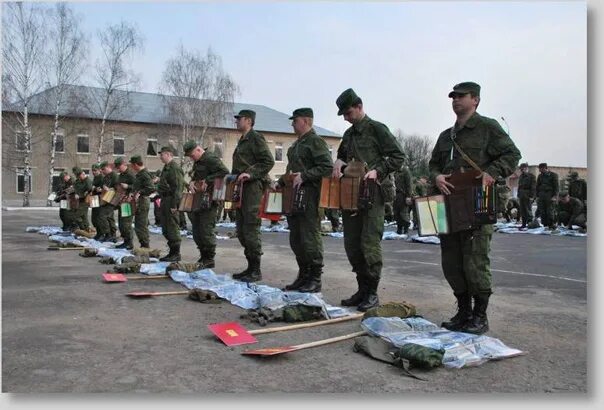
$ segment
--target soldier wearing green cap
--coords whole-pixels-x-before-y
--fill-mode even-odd
[[[533,217],[532,212],[532,204],[536,196],[536,178],[534,174],[530,173],[528,163],[523,163],[519,165],[521,173],[518,179],[518,187],[519,211],[522,222],[520,229],[522,230],[526,229],[528,224],[532,222]]]
[[[114,217],[115,207],[109,203],[101,203],[100,210],[99,225],[101,234],[98,240],[101,241],[117,242],[116,233],[115,219]],[[116,189],[118,181],[118,175],[114,172],[111,164],[104,160],[100,165],[103,176],[102,187],[102,191],[105,192],[110,189]]]
[[[92,195],[99,195],[102,190],[103,180],[103,176],[101,170],[100,163],[96,163],[92,165],[92,173],[93,177],[92,182]],[[91,222],[96,230],[95,240],[99,240],[101,235],[99,225],[100,211],[100,207],[92,207],[91,210]]]
[[[394,173],[395,184],[394,216],[397,226],[397,234],[408,234],[408,230],[410,225],[410,212],[412,203],[413,193],[412,177],[409,169],[406,165]]]
[[[242,134],[234,151],[232,165],[232,174],[237,174],[237,183],[243,183],[241,207],[236,210],[236,229],[239,242],[244,248],[244,252],[248,265],[246,269],[233,275],[233,278],[248,282],[253,282],[261,279],[261,260],[262,250],[260,229],[261,220],[258,215],[263,192],[269,181],[268,173],[274,165],[274,159],[263,135],[253,129],[255,123],[256,113],[251,110],[242,110],[235,116],[237,128]]]
[[[163,146],[160,151],[160,159],[164,164],[158,184],[157,190],[161,198],[160,208],[162,228],[162,233],[167,240],[170,252],[159,260],[173,262],[181,260],[180,249],[181,239],[179,227],[179,214],[178,209],[184,188],[185,184],[183,170],[174,159],[176,152],[174,148],[170,146]]]
[[[135,180],[134,174],[128,166],[123,157],[119,157],[114,160],[114,165],[119,173],[116,188],[119,187],[124,195],[122,202],[118,207],[118,225],[121,237],[123,238],[124,242],[116,247],[118,249],[133,249],[133,238],[132,229],[133,215],[124,215],[121,207],[122,203],[129,203],[133,201],[133,188]]]
[[[78,207],[73,211],[74,223],[79,229],[88,231],[91,228],[88,220],[88,204],[86,201],[86,197],[92,190],[92,182],[80,167],[74,167],[72,170],[76,178],[74,184],[74,195],[78,202]]]
[[[561,191],[559,197],[557,208],[558,220],[560,224],[565,226],[570,229],[572,229],[572,225],[577,225],[584,230],[587,228],[586,223],[586,213],[582,202],[580,199],[570,196],[567,191]]]
[[[289,148],[287,154],[288,161],[285,173],[294,175],[294,191],[303,190],[303,207],[287,216],[290,246],[295,255],[298,266],[298,275],[292,284],[286,286],[284,290],[297,290],[301,292],[320,292],[322,287],[321,278],[323,271],[323,245],[320,233],[319,203],[321,182],[322,178],[330,175],[333,168],[333,163],[329,149],[324,139],[317,135],[313,127],[313,111],[309,108],[300,108],[295,110],[290,118],[294,132],[298,138]],[[282,176],[276,183],[282,187],[286,184]]]
[[[405,156],[400,145],[386,125],[372,119],[365,114],[361,98],[351,89],[346,89],[337,99],[338,115],[343,115],[345,120],[353,125],[345,131],[339,147],[333,173],[333,177],[341,177],[347,163],[354,159],[365,163],[368,171],[363,178],[373,180],[380,184],[392,173],[400,169],[403,164]],[[385,211],[383,194],[379,188],[373,198],[373,203],[370,208],[357,211],[343,210],[342,212],[345,250],[353,271],[356,275],[358,291],[349,298],[341,301],[343,306],[357,306],[357,310],[364,311],[379,304],[377,290],[381,275],[382,263],[381,241],[383,236]]]
[[[492,186],[498,177],[506,178],[515,171],[521,155],[514,143],[495,119],[484,117],[476,112],[480,99],[480,86],[473,82],[464,82],[454,86],[449,96],[452,100],[452,108],[456,116],[455,124],[440,134],[433,149],[429,165],[431,177],[442,194],[449,195],[454,187],[446,178],[452,173],[473,169],[474,165],[464,159],[460,151],[464,152],[482,172],[482,184]],[[443,273],[457,300],[457,313],[449,321],[443,322],[441,326],[451,330],[479,334],[488,331],[487,307],[492,290],[489,254],[493,225],[482,225],[469,230],[440,235],[441,256]],[[472,298],[475,304],[472,309]]]
[[[155,186],[152,181],[152,177],[144,165],[141,155],[135,155],[130,158],[130,163],[132,168],[136,173],[134,182],[132,188],[132,193],[135,204],[134,223],[135,227],[134,230],[142,248],[150,248],[149,240],[148,217],[150,206],[149,196],[155,191]]]
[[[209,199],[213,190],[214,182],[215,178],[222,178],[229,173],[228,169],[218,157],[213,153],[206,150],[194,141],[187,141],[184,145],[184,152],[194,163],[190,173],[191,181],[188,187],[189,191],[199,196],[203,193],[209,193]],[[200,255],[198,262],[202,264],[202,268],[214,268],[215,264],[216,244],[216,227],[218,207],[216,202],[211,201],[198,208],[189,213],[189,217],[191,221],[193,238],[198,248]]]
[[[542,224],[552,230],[556,229],[556,218],[555,213],[556,209],[555,205],[558,199],[559,187],[559,179],[558,174],[548,169],[547,163],[539,163],[539,175],[537,178],[536,184],[537,204]]]
[[[574,171],[570,171],[568,179],[568,192],[570,196],[578,199],[582,202],[585,207],[587,206],[587,183],[585,179],[579,178],[578,172]]]
[[[55,202],[59,202],[62,200],[67,199],[67,193],[73,186],[73,180],[68,172],[62,171],[59,175],[60,180],[57,189],[55,198]],[[65,231],[73,229],[73,211],[70,209],[59,208],[59,216],[62,223],[62,230]]]

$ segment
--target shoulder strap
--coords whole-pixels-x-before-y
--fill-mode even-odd
[[[468,163],[476,170],[482,173],[483,173],[483,170],[466,154],[456,142],[455,139],[456,135],[454,129],[454,125],[451,129],[451,133],[450,137],[453,144],[456,149],[460,154],[464,160]]]

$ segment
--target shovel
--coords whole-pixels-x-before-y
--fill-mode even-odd
[[[209,330],[223,342],[228,346],[257,343],[257,339],[253,335],[278,332],[325,325],[358,319],[362,317],[364,313],[360,313],[338,318],[298,324],[252,330],[248,331],[236,322],[222,323],[212,324],[208,325]]]
[[[291,346],[286,346],[271,348],[266,348],[243,351],[241,354],[245,355],[266,356],[271,356],[314,347],[330,344],[360,336],[367,334],[367,331],[360,331],[354,333],[307,343]]]
[[[86,247],[62,247],[54,246],[50,246],[46,249],[48,250],[52,250],[56,251],[63,250],[80,250],[89,249]]]
[[[105,273],[102,275],[104,281],[109,283],[120,282],[126,282],[129,280],[134,280],[157,279],[168,279],[171,278],[167,275],[155,275],[143,276],[129,277],[129,279],[126,275],[119,273]]]
[[[179,295],[188,295],[190,291],[186,290],[188,291],[181,291],[159,292],[130,292],[125,295],[134,298],[145,298],[157,296]]]

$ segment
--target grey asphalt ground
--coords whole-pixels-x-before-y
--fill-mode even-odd
[[[113,284],[102,283],[101,275],[111,265],[101,265],[96,258],[81,258],[76,251],[46,251],[49,243],[44,235],[24,232],[26,226],[59,225],[58,211],[2,211],[2,392],[115,392],[202,393],[261,392],[412,393],[572,392],[587,393],[587,238],[495,234],[492,243],[492,265],[495,291],[489,308],[490,336],[501,339],[506,345],[526,351],[527,355],[458,370],[415,371],[429,381],[419,381],[402,375],[400,370],[352,351],[353,340],[263,359],[242,356],[238,353],[251,346],[226,347],[205,328],[209,323],[239,320],[247,329],[258,326],[238,317],[245,311],[229,304],[201,304],[180,295],[135,300],[124,295],[133,290],[183,290],[178,284],[168,281],[135,281]],[[400,241],[383,241],[384,267],[379,293],[382,302],[406,300],[416,305],[420,314],[437,325],[455,312],[455,301],[440,269],[440,246]],[[333,304],[354,292],[356,285],[340,239],[324,237],[326,262],[323,292],[325,300]],[[280,287],[292,281],[297,271],[286,233],[264,233],[263,283]],[[361,330],[358,321],[334,325],[258,336],[259,342],[253,347],[271,347],[303,343]],[[244,267],[245,260],[237,239],[218,241],[217,272],[235,272]],[[193,262],[198,257],[192,240],[183,240],[183,259]],[[162,235],[152,235],[151,246],[166,249]]]

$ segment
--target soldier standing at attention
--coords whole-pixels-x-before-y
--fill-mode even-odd
[[[194,161],[191,174],[191,181],[189,185],[189,191],[193,193],[200,192],[208,192],[211,198],[215,178],[223,178],[229,172],[227,167],[223,163],[218,156],[211,152],[206,150],[194,141],[189,141],[184,144],[184,154]],[[202,264],[202,269],[211,268],[215,268],[216,240],[216,229],[218,205],[215,201],[210,201],[198,209],[194,209],[189,215],[192,225],[192,235],[200,253],[200,257],[198,262]]]
[[[181,239],[179,225],[180,218],[178,209],[183,192],[185,183],[183,170],[174,160],[174,156],[176,152],[174,148],[170,146],[163,146],[160,151],[160,158],[164,165],[157,188],[158,192],[161,197],[160,209],[162,228],[162,233],[167,240],[169,249],[169,253],[160,259],[160,261],[176,262],[181,260],[180,249]]]
[[[136,206],[134,217],[135,232],[142,248],[149,248],[149,231],[148,227],[149,223],[148,216],[150,205],[149,195],[155,191],[155,186],[152,181],[152,177],[144,165],[141,155],[135,155],[130,158],[130,163],[132,168],[136,173],[133,185],[133,193]]]
[[[290,232],[289,237],[290,246],[295,255],[299,269],[297,277],[292,284],[286,286],[284,290],[297,290],[301,292],[321,292],[321,278],[323,266],[323,246],[321,235],[319,209],[320,190],[322,177],[330,176],[333,168],[333,163],[328,146],[324,140],[316,134],[312,127],[314,115],[312,108],[301,108],[294,110],[290,118],[294,132],[298,138],[290,147],[287,153],[288,161],[285,174],[292,173],[294,177],[294,189],[304,189],[303,209],[297,209],[287,216],[288,224]],[[278,181],[278,185],[283,187],[285,183],[282,176]]]
[[[233,278],[248,282],[254,282],[262,279],[260,264],[262,251],[260,228],[261,220],[258,214],[263,191],[269,182],[268,173],[274,165],[274,159],[263,135],[252,129],[255,123],[256,113],[251,110],[242,110],[235,116],[237,128],[242,134],[234,151],[232,164],[232,174],[238,174],[237,182],[243,183],[241,208],[236,209],[236,232],[240,243],[244,248],[244,252],[248,265],[246,269],[239,273],[234,274]]]
[[[118,184],[124,192],[127,199],[133,191],[133,187],[135,180],[134,173],[129,168],[123,157],[119,157],[114,160],[114,165],[119,172],[118,179]],[[133,216],[124,216],[122,212],[121,206],[118,206],[118,225],[121,237],[124,239],[124,242],[116,247],[118,249],[133,249],[132,234],[132,224]],[[125,198],[123,202],[127,201]]]
[[[84,171],[79,167],[74,167],[72,170],[76,178],[74,185],[75,198],[79,201],[78,208],[74,210],[74,221],[79,229],[88,231],[90,227],[88,219],[88,205],[86,201],[86,196],[92,191],[92,183]]]
[[[518,197],[520,206],[519,210],[522,223],[520,229],[525,230],[530,222],[531,223],[533,218],[532,213],[532,204],[536,195],[536,178],[534,174],[530,173],[528,163],[522,163],[520,166],[521,173],[518,180]]]
[[[540,174],[537,178],[536,187],[537,200],[540,211],[541,222],[544,226],[554,230],[556,226],[554,211],[554,207],[559,191],[559,179],[557,174],[548,170],[547,163],[542,163],[538,165]]]
[[[100,216],[99,220],[102,232],[102,237],[98,240],[103,241],[110,241],[115,243],[117,241],[116,236],[116,226],[114,216],[115,207],[109,203],[101,204]],[[111,164],[104,160],[100,165],[103,176],[103,190],[106,191],[109,189],[115,189],[118,182],[118,175],[113,170]]]
[[[455,187],[445,179],[453,172],[472,169],[471,164],[462,158],[461,150],[482,170],[482,185],[493,186],[497,177],[505,178],[514,172],[521,157],[518,149],[496,120],[482,116],[476,112],[480,99],[480,86],[473,82],[464,82],[454,86],[448,97],[452,99],[452,108],[457,117],[454,126],[442,132],[438,138],[429,162],[431,177],[442,194],[449,195]],[[457,300],[458,310],[455,316],[440,325],[446,329],[477,334],[485,333],[489,329],[486,311],[492,290],[489,254],[493,225],[482,225],[472,229],[448,234],[440,234],[441,257],[443,272]],[[475,305],[472,310],[472,297]]]
[[[393,172],[400,169],[404,162],[405,156],[400,145],[387,126],[370,118],[365,114],[361,98],[351,89],[346,89],[337,99],[338,115],[343,115],[345,120],[353,125],[345,131],[339,146],[332,176],[340,178],[348,162],[354,159],[364,162],[369,170],[363,178],[380,184]],[[341,301],[343,306],[357,306],[358,311],[365,311],[379,304],[377,292],[383,266],[381,244],[384,228],[384,203],[382,191],[378,189],[373,198],[373,203],[370,208],[356,211],[342,210],[345,251],[357,279],[358,291],[349,298]]]
[[[92,165],[92,172],[93,176],[92,185],[92,195],[100,195],[102,190],[103,180],[103,176],[100,169],[100,163],[96,163]],[[92,224],[96,230],[95,240],[99,240],[101,236],[100,221],[100,213],[101,209],[99,205],[99,207],[92,208],[91,213],[91,220]]]
[[[66,190],[73,185],[73,180],[68,172],[62,171],[59,176],[60,180],[56,194],[55,202],[59,202],[63,199],[67,199]],[[62,223],[62,230],[67,231],[72,229],[73,221],[74,219],[72,210],[68,209],[60,208],[59,211],[59,216]]]
[[[410,171],[407,166],[402,166],[401,169],[394,172],[396,194],[394,202],[394,215],[397,226],[397,234],[408,234],[408,231],[410,223],[410,210],[412,202],[412,198],[413,194],[412,189],[412,179]]]

